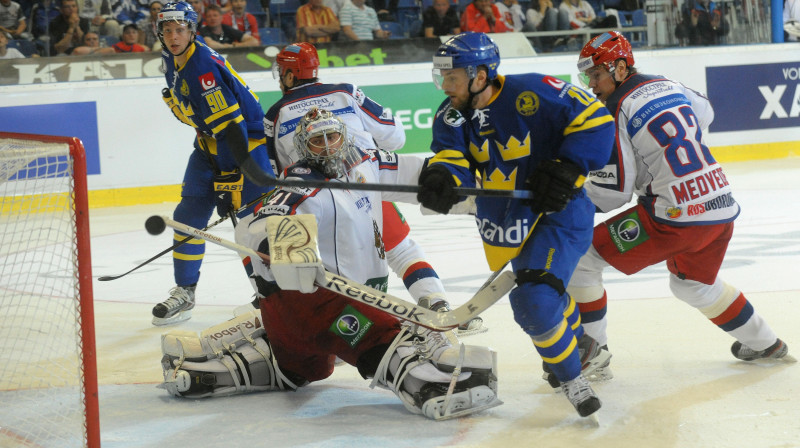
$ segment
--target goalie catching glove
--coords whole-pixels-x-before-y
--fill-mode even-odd
[[[536,167],[531,175],[526,180],[526,187],[533,192],[534,198],[524,201],[536,213],[559,212],[564,210],[571,199],[580,192],[586,179],[581,169],[573,163],[567,160],[544,160]]]
[[[241,173],[224,173],[214,177],[214,182],[215,200],[218,216],[225,217],[232,211],[238,210],[241,206],[243,186],[243,177]]]

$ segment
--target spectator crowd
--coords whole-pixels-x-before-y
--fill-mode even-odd
[[[198,34],[215,50],[303,41],[317,43],[419,37],[434,38],[466,31],[494,33],[551,31],[558,35],[537,36],[529,38],[539,51],[551,51],[565,45],[566,50],[575,50],[587,38],[581,34],[570,35],[568,31],[580,28],[616,28],[621,25],[618,12],[607,6],[610,0],[284,0],[277,15],[268,0],[187,0],[199,14]],[[8,50],[0,53],[0,58],[12,58],[21,53],[25,56],[77,55],[160,51],[161,43],[157,35],[155,19],[167,0],[0,0],[0,30]],[[723,42],[730,29],[723,12],[711,0],[683,0],[674,36],[684,45],[715,45]],[[643,8],[642,0],[618,0],[618,9]],[[273,35],[261,36],[267,30],[278,30],[278,42]]]

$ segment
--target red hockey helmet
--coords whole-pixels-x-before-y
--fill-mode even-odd
[[[284,75],[287,70],[291,71],[298,79],[308,79],[317,78],[318,70],[320,63],[316,48],[312,44],[305,42],[290,44],[280,51],[276,57],[276,62],[273,68],[273,76],[277,79]]]
[[[604,65],[610,72],[614,72],[614,65],[617,60],[624,59],[629,67],[634,65],[634,59],[631,44],[623,35],[616,31],[610,31],[597,36],[589,41],[583,48],[579,56],[578,67],[579,71],[583,72],[595,66]]]

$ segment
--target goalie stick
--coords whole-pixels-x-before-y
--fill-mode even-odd
[[[367,183],[334,182],[291,179],[279,179],[265,172],[252,158],[249,154],[247,141],[240,128],[232,122],[226,129],[226,142],[237,164],[245,176],[257,185],[267,187],[287,187],[340,189],[362,191],[399,192],[404,193],[419,193],[419,185],[398,185]],[[488,196],[502,198],[529,199],[533,197],[532,192],[527,190],[502,190],[461,187],[457,187],[453,190],[460,196]]]
[[[411,302],[363,285],[344,277],[325,271],[325,282],[317,282],[318,286],[400,318],[418,325],[438,331],[451,330],[477,316],[507,294],[515,285],[516,276],[510,270],[498,275],[496,279],[484,287],[464,304],[453,310],[445,312],[434,311]],[[148,233],[155,235],[162,233],[167,226],[229,249],[233,250],[254,260],[264,259],[267,255],[204,231],[173,220],[165,216],[153,215],[144,223]]]

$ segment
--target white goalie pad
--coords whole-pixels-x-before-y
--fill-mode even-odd
[[[270,269],[279,287],[285,290],[296,290],[306,294],[316,291],[316,282],[325,282],[325,271],[317,247],[317,222],[315,216],[307,214],[283,216],[271,216],[266,219],[266,228],[270,249]]]
[[[194,398],[230,395],[250,392],[280,389],[296,389],[296,386],[283,375],[274,357],[258,313],[255,311],[243,314],[223,323],[204,330],[200,335],[190,332],[173,332],[162,335],[162,363],[164,382],[161,386],[173,395]]]
[[[484,347],[460,344],[453,346],[442,333],[429,330],[420,331],[416,326],[404,326],[387,351],[380,363],[371,387],[377,385],[390,389],[398,396],[409,411],[437,420],[442,420],[467,415],[503,404],[497,397],[497,367],[496,352]]]

